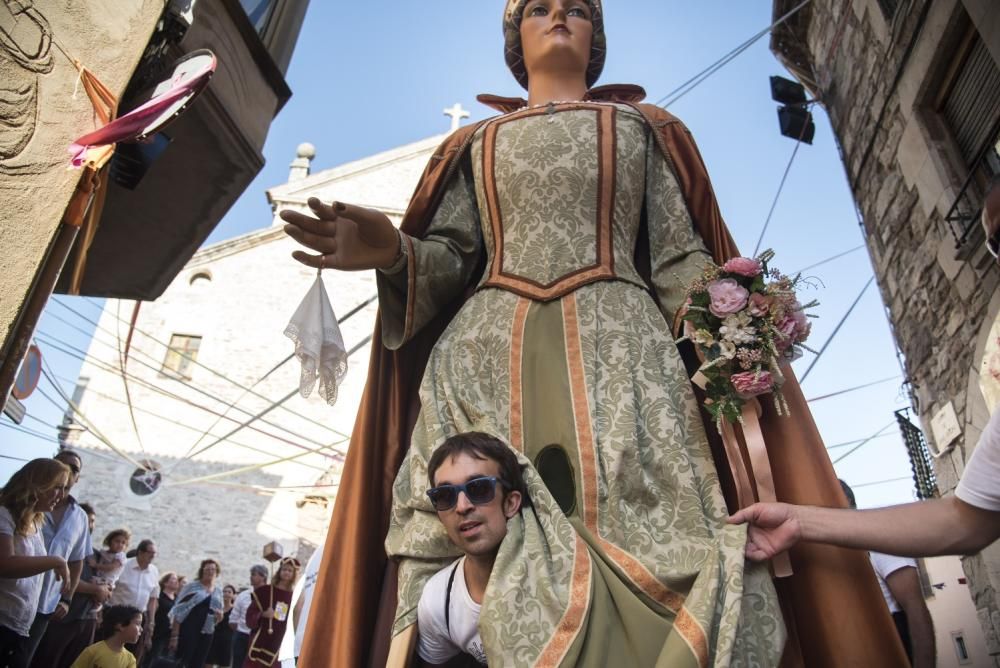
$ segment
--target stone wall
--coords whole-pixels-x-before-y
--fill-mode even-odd
[[[68,170],[70,142],[96,128],[92,105],[79,83],[79,75],[70,58],[79,60],[116,94],[121,94],[152,33],[165,4],[159,0],[123,3],[103,2],[0,2],[0,25],[5,36],[0,42],[0,98],[5,102],[0,110],[0,197],[5,213],[0,219],[0,353],[5,353],[11,334],[30,291],[37,269],[42,264],[79,177],[79,171]]]
[[[142,539],[153,539],[157,546],[156,564],[161,572],[172,571],[193,580],[201,559],[212,558],[219,562],[223,570],[221,581],[242,587],[249,584],[249,567],[262,562],[262,547],[273,539],[274,528],[260,522],[272,500],[273,493],[238,487],[202,484],[178,488],[165,488],[148,503],[123,500],[122,488],[133,467],[100,450],[78,449],[83,459],[84,471],[73,493],[77,501],[90,503],[95,509],[97,522],[92,540],[97,547],[110,530],[126,527],[132,532],[132,548]],[[234,485],[270,487],[280,484],[280,477],[263,471],[226,478]],[[324,526],[328,514],[323,506],[310,504],[305,510],[286,520],[292,524],[312,523]],[[282,540],[286,555],[296,556],[304,563],[316,548],[316,543],[300,537],[297,541]],[[186,469],[197,476],[224,472],[232,467],[223,463],[195,462]],[[321,537],[323,531],[302,527],[299,532]],[[160,461],[168,465],[176,460]],[[292,527],[282,527],[282,534]]]
[[[864,221],[866,240],[880,289],[913,392],[912,397],[928,438],[940,454],[934,462],[942,495],[951,495],[989,415],[977,382],[986,334],[1000,311],[1000,271],[985,255],[979,230],[960,251],[944,219],[968,173],[945,126],[929,107],[950,56],[950,46],[961,12],[965,12],[1000,63],[1000,25],[982,0],[902,1],[895,16],[886,19],[875,0],[823,1],[811,3],[807,34],[799,34],[808,53],[817,94],[828,113],[841,146],[848,179]],[[1000,584],[1000,548],[996,546],[963,561],[993,664],[1000,667],[1000,613],[996,593]],[[961,434],[952,442],[936,443],[931,419],[951,403]]]

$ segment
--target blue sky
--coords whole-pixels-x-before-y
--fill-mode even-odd
[[[441,111],[459,101],[477,120],[492,113],[474,100],[477,93],[522,94],[502,61],[501,0],[465,2],[406,2],[381,0],[347,3],[312,0],[287,78],[294,95],[273,123],[264,151],[268,164],[210,237],[211,243],[270,225],[271,213],[263,191],[285,182],[296,145],[307,140],[317,147],[314,172],[446,131],[450,120]],[[768,76],[786,73],[768,49],[767,36],[670,108],[691,128],[706,161],[723,212],[741,248],[748,254],[756,243],[795,143],[779,135],[775,104],[769,96]],[[763,0],[701,0],[697,3],[659,0],[611,0],[605,8],[609,53],[601,83],[638,83],[646,88],[650,101],[656,101],[771,22],[771,3]],[[863,236],[829,123],[821,108],[816,109],[817,134],[813,145],[800,147],[762,246],[777,251],[776,265],[789,273],[863,244]],[[871,286],[802,386],[807,397],[815,397],[901,374],[877,286]],[[814,417],[828,446],[868,437],[894,421],[893,411],[908,406],[898,380],[812,403]],[[909,464],[895,426],[885,433],[836,465],[839,474],[855,486],[861,507],[912,500]],[[810,346],[820,348],[873,273],[865,249],[806,272],[823,285],[805,295],[820,300]],[[42,421],[24,424],[50,436],[49,442],[1,428],[2,454],[17,457],[46,456],[56,447],[51,425],[59,422],[62,412],[37,392],[26,403],[29,413]],[[59,305],[50,302],[39,330],[85,350],[89,336],[65,326],[57,316],[90,329]],[[70,392],[80,362],[43,346],[47,359]],[[94,303],[79,299],[58,298],[96,319],[99,312]],[[0,459],[0,480],[5,480],[20,462]],[[812,360],[809,355],[795,365],[800,376]],[[852,448],[832,449],[834,459]],[[868,485],[897,478],[902,481]]]

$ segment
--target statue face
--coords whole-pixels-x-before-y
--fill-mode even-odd
[[[530,0],[525,7],[520,27],[520,32],[525,64],[530,79],[531,72],[540,69],[565,72],[570,75],[585,76],[589,63],[593,31],[590,5],[584,0]]]

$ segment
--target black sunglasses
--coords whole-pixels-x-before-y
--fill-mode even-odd
[[[460,492],[464,492],[469,502],[475,505],[482,505],[491,502],[495,497],[497,483],[510,490],[510,485],[504,481],[493,476],[475,478],[459,485],[445,484],[429,489],[426,493],[436,511],[444,511],[454,508],[457,504]]]

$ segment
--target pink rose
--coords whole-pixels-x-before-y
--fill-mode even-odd
[[[762,267],[759,261],[753,259],[742,257],[735,257],[727,261],[723,266],[723,271],[733,273],[752,278],[759,276],[762,272]]]
[[[741,311],[747,304],[749,292],[733,279],[726,278],[712,281],[707,287],[711,302],[709,308],[710,312],[719,318],[723,318]]]
[[[730,378],[732,385],[741,396],[748,397],[757,395],[771,391],[772,387],[772,378],[770,372],[766,371],[749,371],[733,374]]]
[[[805,341],[808,337],[811,331],[811,325],[799,302],[795,301],[792,310],[791,318],[793,319],[795,324],[794,339],[794,343],[800,343]]]
[[[797,325],[795,317],[791,315],[786,315],[783,319],[775,324],[776,333],[775,344],[779,352],[783,352],[789,348],[796,340]]]
[[[770,302],[769,298],[759,293],[751,293],[749,300],[749,312],[752,317],[763,317],[769,312],[770,306]]]

